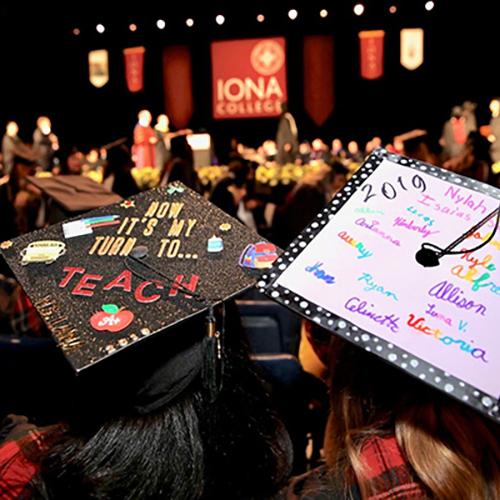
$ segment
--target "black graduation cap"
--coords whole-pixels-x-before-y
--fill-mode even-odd
[[[213,307],[252,286],[263,268],[270,267],[277,256],[275,247],[180,183],[172,183],[166,187],[148,191],[124,201],[89,212],[82,216],[0,243],[3,255],[73,367],[78,372],[144,339],[170,328],[204,311],[209,311],[208,333],[213,336]]]
[[[27,177],[28,181],[42,191],[46,198],[51,201],[50,212],[48,218],[51,222],[55,222],[84,213],[90,210],[113,204],[119,202],[122,198],[118,195],[110,191],[100,184],[87,177],[78,175],[62,175],[50,176],[31,176]]]
[[[500,320],[500,234],[498,230],[500,207],[500,190],[488,185],[427,164],[378,149],[371,154],[346,185],[291,244],[259,283],[260,288],[272,298],[336,334],[500,422],[500,338],[497,331]]]

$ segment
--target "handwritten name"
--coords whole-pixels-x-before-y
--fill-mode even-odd
[[[376,215],[384,215],[384,211],[382,210],[377,210],[366,207],[362,207],[360,208],[356,208],[354,211],[357,213],[369,214]]]
[[[469,237],[483,241],[486,241],[491,236],[491,232],[484,235],[484,237],[479,231],[474,233]],[[496,240],[492,239],[488,244],[488,246],[492,246],[496,248],[498,250],[500,250],[500,240]]]
[[[455,204],[465,206],[476,212],[479,210],[483,214],[487,213],[487,208],[482,198],[478,202],[471,193],[461,194],[465,192],[463,192],[462,188],[454,186],[449,186],[446,191],[444,196],[452,199]]]
[[[374,280],[372,275],[368,273],[363,273],[358,279],[357,281],[362,281],[368,285],[364,287],[364,291],[374,291],[382,294],[396,301],[399,301],[395,293],[385,290],[383,286],[377,284]]]
[[[440,232],[439,230],[435,231],[430,230],[426,224],[420,226],[415,224],[413,220],[409,220],[409,221],[402,217],[397,217],[394,221],[393,226],[399,227],[403,227],[407,229],[421,234],[422,238],[426,238],[431,235],[436,234]]]
[[[344,307],[351,312],[369,318],[379,325],[389,328],[393,333],[397,333],[399,331],[399,327],[398,323],[401,319],[393,314],[388,315],[379,313],[373,309],[371,311],[368,307],[368,303],[357,297],[351,297],[346,303]],[[369,307],[374,308],[373,303]]]
[[[434,318],[443,322],[452,327],[452,319],[436,311],[436,306],[433,304],[427,304],[428,308],[425,312],[425,314],[429,315]]]
[[[434,329],[426,325],[424,317],[417,317],[413,314],[409,314],[409,318],[406,324],[411,328],[426,335],[430,336],[448,346],[454,345],[459,346],[461,350],[469,354],[476,359],[479,359],[486,363],[489,361],[485,358],[487,352],[483,349],[474,347],[470,344],[461,339],[456,339],[448,335],[443,336],[443,332],[439,329]]]
[[[357,256],[358,259],[368,258],[374,254],[367,249],[366,249],[363,243],[355,240],[345,231],[341,231],[338,235],[341,239],[350,245],[357,249],[360,255]]]
[[[379,226],[380,222],[376,220],[369,222],[363,217],[356,219],[355,224],[359,226],[369,230],[375,234],[383,239],[388,241],[396,246],[400,247],[401,245],[400,241],[394,238],[390,235],[381,230]]]
[[[435,221],[435,220],[429,217],[414,207],[412,206],[411,206],[407,208],[407,211],[416,216],[422,219],[424,222],[429,224],[429,226],[433,226]]]
[[[464,297],[464,292],[458,287],[457,287],[445,280],[430,288],[428,295],[442,301],[450,303],[461,309],[472,310],[475,314],[479,314],[485,316],[487,309],[483,304],[477,303]]]
[[[322,271],[321,266],[323,266],[323,262],[318,262],[313,266],[309,266],[305,268],[305,272],[312,273],[317,279],[325,281],[328,284],[334,284],[335,280],[334,276],[327,274],[323,269]]]
[[[488,281],[491,275],[490,273],[486,272],[482,274],[478,278],[474,277],[478,274],[478,269],[472,268],[467,269],[462,265],[457,265],[452,268],[451,271],[452,274],[473,284],[472,285],[471,290],[476,292],[483,288],[487,288],[490,292],[496,295],[500,295],[500,285],[495,284],[493,281]]]
[[[422,194],[416,202],[423,205],[443,214],[455,216],[467,221],[471,221],[471,215],[462,211],[457,207],[450,207],[441,203],[438,203],[436,199],[426,194]]]
[[[476,266],[480,267],[484,267],[487,271],[496,271],[496,266],[491,262],[493,258],[492,255],[488,254],[481,260],[477,257],[475,257],[472,253],[468,252],[462,255],[461,259],[466,261],[469,265],[468,267],[471,269],[476,267]]]

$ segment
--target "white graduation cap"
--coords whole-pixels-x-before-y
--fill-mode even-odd
[[[500,233],[498,229],[500,190],[488,185],[427,164],[378,149],[371,154],[347,184],[291,244],[258,284],[270,297],[338,335],[500,422],[500,335]]]

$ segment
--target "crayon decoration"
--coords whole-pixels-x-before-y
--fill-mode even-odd
[[[79,236],[91,234],[93,233],[93,229],[98,228],[112,226],[120,224],[120,215],[104,215],[104,216],[85,218],[73,221],[63,223],[62,227],[64,235],[66,239]]]

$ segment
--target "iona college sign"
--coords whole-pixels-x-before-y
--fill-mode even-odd
[[[219,42],[214,42],[211,47],[212,57],[213,92],[213,115],[215,119],[266,117],[272,117],[280,115],[280,103],[287,100],[285,42],[284,38],[268,38]]]

